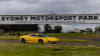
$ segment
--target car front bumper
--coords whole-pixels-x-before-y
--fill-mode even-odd
[[[59,43],[59,41],[48,41],[48,43],[53,44]]]

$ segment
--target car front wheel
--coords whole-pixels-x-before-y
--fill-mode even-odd
[[[39,45],[40,44],[43,44],[43,40],[39,39],[41,40],[38,40]]]

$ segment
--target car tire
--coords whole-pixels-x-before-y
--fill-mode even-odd
[[[39,39],[38,42],[39,44],[43,44],[43,40]]]
[[[23,39],[25,38],[21,39],[21,43],[26,43],[25,39]]]

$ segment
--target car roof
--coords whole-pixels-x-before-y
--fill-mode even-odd
[[[27,34],[30,35],[45,35],[43,34]]]

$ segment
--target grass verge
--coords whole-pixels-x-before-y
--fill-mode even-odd
[[[97,34],[88,34],[76,33],[77,34],[73,33],[47,33],[48,36],[52,36],[59,37],[73,37],[76,36],[74,37],[84,36],[95,35]]]
[[[99,50],[100,52],[100,47],[90,46],[66,46],[58,45],[44,44],[23,44],[19,43],[21,44],[17,43],[14,43],[0,42],[0,56],[12,56],[10,55],[15,56],[99,56],[100,54]]]
[[[10,36],[6,35],[8,36],[0,36],[0,40],[18,40],[20,38],[17,36]]]
[[[64,42],[75,42],[86,43],[100,43],[100,41],[91,41],[85,40],[73,39],[59,39],[59,41]]]

